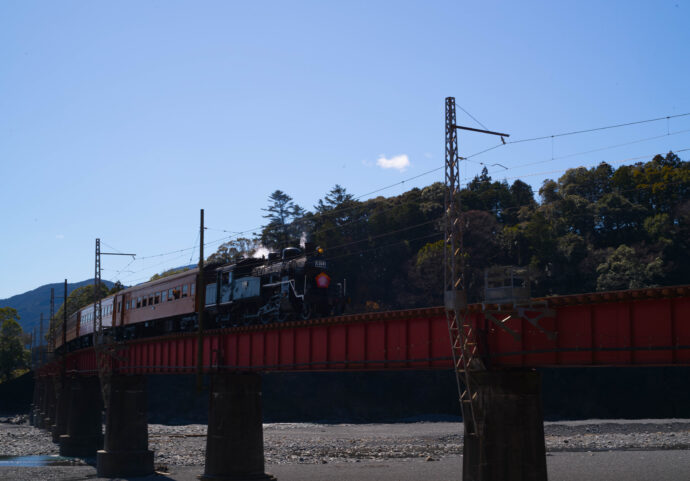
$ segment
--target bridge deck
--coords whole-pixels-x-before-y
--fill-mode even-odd
[[[489,320],[481,305],[473,304],[468,307],[468,314],[476,327],[483,331],[482,348],[485,358],[492,366],[507,367],[634,365],[690,365],[690,286],[671,287],[544,298],[556,316],[540,319],[538,328],[523,318],[513,317],[504,324],[519,335],[515,336]],[[443,307],[347,315],[323,319],[266,326],[249,326],[204,332],[203,344],[203,368],[207,373],[221,370],[294,371],[413,369],[447,369],[452,367],[449,337]],[[113,358],[114,366],[122,373],[189,373],[196,369],[197,336],[194,332],[131,341],[119,347]],[[94,349],[86,349],[69,354],[65,363],[68,371],[81,374],[97,374]],[[58,369],[60,363],[56,362],[44,368],[45,373]],[[510,306],[483,306],[489,309],[505,311]]]

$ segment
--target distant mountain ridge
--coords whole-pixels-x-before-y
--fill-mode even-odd
[[[53,283],[44,285],[30,291],[10,297],[6,299],[0,299],[0,307],[11,307],[17,310],[20,317],[19,323],[25,333],[31,333],[35,327],[38,333],[40,323],[40,316],[43,312],[44,320],[44,330],[47,329],[50,312],[50,296],[51,288],[54,288],[55,306],[55,312],[63,303],[64,287],[64,283]],[[89,284],[93,284],[94,279],[88,279],[83,281],[74,283],[67,283],[68,295],[74,290],[78,288]],[[103,284],[110,288],[115,284],[111,282],[103,279]]]

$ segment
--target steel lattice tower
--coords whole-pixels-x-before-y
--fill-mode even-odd
[[[455,101],[452,96],[445,99],[445,184],[446,188],[445,195],[444,297],[447,320],[458,389],[466,435],[472,436],[476,435],[476,421],[473,406],[474,396],[470,370],[477,352],[473,328],[466,318],[466,294],[465,290],[461,214],[459,157],[458,148]]]

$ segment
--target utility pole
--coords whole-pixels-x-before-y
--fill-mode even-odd
[[[39,351],[39,365],[43,365],[45,362],[45,358],[43,346],[43,336],[44,338],[43,329],[43,313],[40,313],[40,320],[39,341],[38,345]]]
[[[55,351],[55,308],[54,303],[55,299],[54,292],[54,288],[51,288],[50,303],[50,309],[49,332],[48,334],[49,338],[49,348],[54,357]]]
[[[106,345],[106,341],[112,340],[112,336],[107,338],[104,334],[102,316],[101,289],[101,255],[119,255],[135,257],[135,254],[127,253],[117,253],[101,252],[100,243],[100,238],[96,238],[95,247],[94,297],[93,331],[93,342],[96,358],[104,405],[109,407],[110,381],[112,370],[110,352],[110,346]]]
[[[36,358],[35,360],[36,354],[36,329],[35,326],[31,334],[31,366],[32,370],[35,370],[36,366]]]
[[[67,338],[67,332],[66,334],[67,326],[67,303],[68,293],[67,278],[64,281],[64,290],[63,313],[62,336],[63,355],[62,356],[63,361],[62,364],[62,375],[64,379],[66,372]]]
[[[464,275],[464,258],[460,192],[461,188],[459,164],[463,158],[459,156],[457,129],[508,137],[510,135],[501,133],[456,125],[456,109],[455,98],[449,96],[445,101],[445,203],[444,296],[444,302],[454,365],[465,430],[465,443],[476,445],[478,437],[475,409],[476,394],[473,388],[472,370],[484,370],[483,364],[477,355],[477,337],[472,324],[467,318],[467,296]]]
[[[93,344],[95,348],[98,343],[97,332],[102,327],[101,292],[101,260],[100,239],[97,237],[95,248],[95,262],[94,285],[94,301],[93,324]]]
[[[203,340],[205,299],[204,268],[204,209],[200,209],[200,246],[197,281],[196,297],[198,304],[198,313],[197,311],[198,323],[197,352],[196,383],[197,391],[200,392],[203,387]]]

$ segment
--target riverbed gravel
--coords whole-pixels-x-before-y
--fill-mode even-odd
[[[462,424],[453,422],[420,422],[388,424],[341,424],[275,423],[263,425],[266,464],[295,464],[299,463],[320,464],[351,462],[422,459],[431,462],[442,458],[459,456],[462,452]],[[665,419],[661,420],[600,420],[545,422],[545,432],[547,453],[570,451],[590,451],[690,449],[690,419]],[[184,466],[203,465],[206,440],[206,426],[197,424],[175,426],[152,424],[149,428],[149,446],[155,453],[155,463],[160,466]],[[52,443],[49,434],[20,421],[16,423],[0,422],[0,454],[7,456],[52,455],[59,453],[57,445]]]

